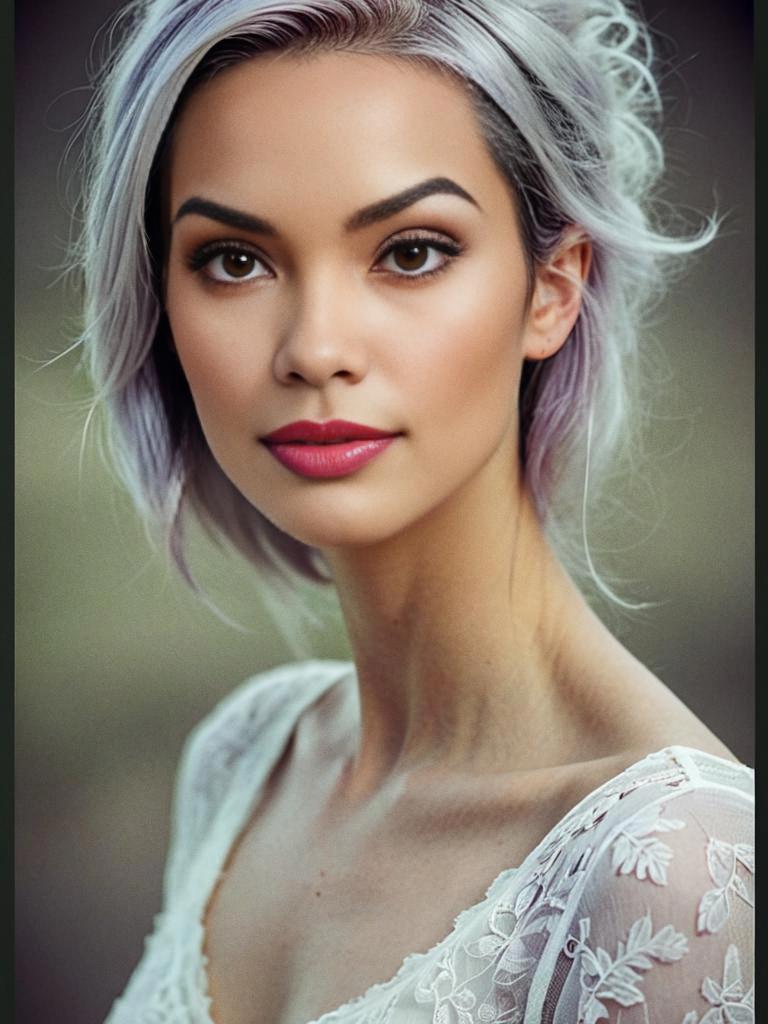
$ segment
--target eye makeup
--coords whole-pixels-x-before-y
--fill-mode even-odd
[[[186,260],[187,266],[194,272],[202,271],[218,257],[248,257],[256,263],[261,263],[268,271],[272,273],[264,256],[259,249],[242,240],[222,240],[206,243],[196,248]],[[232,281],[238,280],[237,275],[233,275]],[[225,280],[219,283],[227,283]]]
[[[407,230],[383,243],[376,254],[371,269],[373,273],[404,281],[414,282],[433,277],[447,269],[465,250],[464,246],[444,233],[421,228]],[[195,248],[185,261],[191,272],[200,274],[213,284],[238,285],[276,276],[267,258],[259,248],[242,239],[220,239],[207,242]],[[218,263],[218,274],[211,269]],[[254,274],[260,266],[262,271]]]
[[[448,268],[452,262],[464,252],[464,247],[453,239],[443,234],[437,234],[424,229],[417,229],[387,240],[375,259],[374,268],[378,267],[388,258],[404,257],[406,264],[410,261],[412,265],[396,264],[398,269],[384,267],[374,272],[391,274],[397,278],[416,281],[432,277]],[[431,251],[442,255],[437,264],[425,268],[424,262],[419,262],[419,252],[426,253]]]

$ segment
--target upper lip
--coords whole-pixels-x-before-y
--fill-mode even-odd
[[[296,421],[283,426],[261,439],[268,442],[293,442],[297,441],[332,442],[372,439],[394,436],[396,432],[383,430],[344,420],[337,419],[324,422],[315,422],[306,420]]]

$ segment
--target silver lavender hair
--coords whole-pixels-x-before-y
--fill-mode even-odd
[[[656,125],[660,111],[651,38],[629,3],[618,0],[146,0],[125,9],[126,36],[99,81],[90,115],[83,193],[84,227],[77,254],[85,288],[85,323],[82,341],[97,402],[106,408],[111,454],[140,511],[165,534],[177,564],[192,582],[184,553],[183,526],[187,508],[262,568],[282,579],[330,580],[321,553],[282,532],[247,501],[219,468],[205,442],[184,376],[172,350],[159,289],[162,259],[160,179],[164,143],[179,103],[200,82],[236,62],[267,51],[301,52],[339,50],[388,55],[438,66],[464,81],[489,148],[515,195],[530,270],[548,259],[569,227],[577,226],[592,241],[593,257],[580,315],[567,343],[549,360],[525,365],[520,395],[520,458],[538,513],[564,560],[578,572],[572,501],[587,479],[600,483],[627,431],[638,383],[638,325],[641,315],[661,293],[673,259],[705,246],[717,229],[713,218],[693,237],[675,239],[656,230],[651,196],[665,164]],[[584,531],[582,557],[600,588],[606,589],[593,569]]]

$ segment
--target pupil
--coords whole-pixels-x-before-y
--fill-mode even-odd
[[[223,266],[226,273],[234,277],[242,277],[246,276],[252,271],[254,263],[254,257],[245,253],[226,253],[223,258]]]
[[[425,264],[427,257],[428,250],[427,246],[420,244],[414,244],[405,246],[397,251],[396,256],[396,261],[401,269],[408,270],[418,270]]]

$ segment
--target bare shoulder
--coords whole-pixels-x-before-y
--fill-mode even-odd
[[[639,662],[633,660],[617,682],[605,688],[603,710],[617,761],[631,764],[648,754],[668,746],[687,746],[737,763],[738,759],[708,726],[674,693],[670,687]]]
[[[623,743],[617,743],[616,749],[606,755],[573,760],[558,766],[550,773],[542,775],[544,782],[540,790],[541,806],[546,809],[547,823],[550,828],[581,803],[630,769],[637,767],[654,755],[670,747],[683,747],[702,752],[739,764],[738,758],[691,712],[683,706],[679,709],[677,698],[670,693],[671,701],[664,716],[646,718],[642,715],[633,716],[633,720],[622,723]]]

